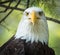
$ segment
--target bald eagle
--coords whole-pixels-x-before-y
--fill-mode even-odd
[[[29,7],[31,8],[27,8],[24,12],[21,20],[18,26],[17,31],[14,37],[5,44],[0,48],[0,55],[55,55],[55,53],[53,49],[48,46],[49,35],[48,32],[48,27],[46,18],[42,9],[37,7]]]

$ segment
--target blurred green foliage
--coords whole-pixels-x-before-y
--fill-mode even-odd
[[[2,21],[2,24],[0,26],[0,46],[6,42],[7,40],[11,38],[14,33],[15,33],[19,22],[21,18],[22,13],[21,15],[21,13],[23,12],[14,10],[6,19],[3,23]],[[1,14],[0,14],[0,16],[5,16]]]

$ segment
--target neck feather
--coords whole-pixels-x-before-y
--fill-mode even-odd
[[[33,26],[33,25],[29,23],[30,24],[25,23],[21,23],[19,24],[17,32],[15,36],[16,38],[17,40],[17,38],[26,39],[26,42],[31,41],[31,43],[35,41],[36,42],[40,41],[41,42],[43,43],[44,41],[47,45],[48,39],[48,32],[47,23],[45,22],[40,22],[42,21],[38,22]]]

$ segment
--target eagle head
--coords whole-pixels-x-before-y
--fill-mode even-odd
[[[18,26],[18,27],[15,37],[16,39],[21,38],[22,39],[26,39],[26,42],[31,41],[32,44],[34,41],[37,42],[39,41],[43,43],[44,41],[47,45],[48,39],[48,27],[47,23],[46,18],[42,9],[37,7],[29,7],[31,8],[27,8],[24,12],[21,20]]]

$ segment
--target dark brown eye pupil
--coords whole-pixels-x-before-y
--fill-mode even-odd
[[[29,15],[28,11],[27,13],[26,11],[26,16]]]
[[[43,12],[39,12],[39,15],[42,15]]]

